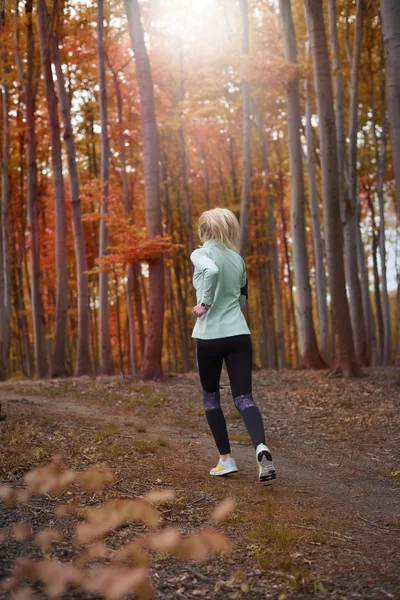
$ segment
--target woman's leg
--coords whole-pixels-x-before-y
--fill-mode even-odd
[[[240,335],[225,339],[228,344],[225,356],[225,361],[230,381],[231,388],[234,401],[236,407],[241,414],[244,422],[255,448],[260,444],[265,444],[265,434],[263,422],[261,414],[253,399],[252,392],[252,345],[250,335]]]
[[[197,365],[201,383],[203,403],[207,421],[212,433],[219,452],[221,456],[229,455],[231,451],[228,436],[225,418],[220,405],[220,398],[219,385],[223,360],[223,340],[216,339],[212,340],[203,340],[197,339]]]

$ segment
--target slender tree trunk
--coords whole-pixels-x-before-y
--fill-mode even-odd
[[[159,145],[155,113],[152,77],[150,63],[145,44],[138,0],[125,0],[131,42],[134,53],[140,98],[140,109],[143,138],[146,220],[148,238],[153,239],[158,235],[162,235],[160,192],[159,159]],[[161,356],[164,313],[164,258],[160,256],[151,261],[149,268],[150,276],[149,310],[145,351],[141,374],[144,379],[149,379],[162,376]]]
[[[108,227],[105,218],[108,212],[109,166],[109,154],[107,100],[104,43],[104,0],[98,0],[97,5],[97,50],[98,62],[99,96],[101,131],[101,161],[100,168],[101,190],[101,206],[100,211],[101,217],[99,239],[99,257],[103,256],[107,253],[108,245]],[[109,325],[108,297],[109,279],[107,270],[99,273],[99,317],[100,373],[104,375],[112,375],[114,371]]]
[[[396,0],[381,0],[380,6],[385,60],[387,95],[392,151],[393,163],[395,175],[396,191],[398,206],[400,212],[400,46],[399,42],[400,36],[400,3]]]
[[[361,283],[360,283],[357,257],[361,250],[358,238],[359,223],[357,218],[359,201],[358,196],[357,157],[358,111],[358,83],[364,15],[364,0],[357,0],[355,32],[351,71],[350,93],[349,140],[348,162],[349,168],[349,197],[346,203],[344,235],[346,276],[350,295],[349,302],[356,357],[360,364],[368,365],[368,346],[366,332],[368,314],[364,314]]]
[[[276,319],[276,349],[278,365],[278,369],[282,369],[286,366],[285,345],[282,306],[281,283],[279,275],[279,265],[276,241],[276,223],[274,209],[274,196],[270,189],[271,185],[269,181],[270,174],[268,142],[263,127],[262,121],[257,106],[252,102],[252,110],[254,114],[254,123],[258,133],[260,144],[262,157],[263,185],[266,193],[267,203],[267,211],[266,228],[268,241],[267,245],[268,249],[267,253],[270,258],[271,264],[271,273],[273,284],[273,288]]]
[[[203,180],[204,182],[204,190],[206,209],[209,210],[210,208],[210,203],[209,180],[209,176],[207,159],[205,151],[203,142],[201,142],[200,146],[203,166],[204,172]]]
[[[326,248],[332,311],[333,333],[335,340],[335,356],[336,368],[348,376],[358,373],[359,369],[355,359],[350,317],[346,293],[343,254],[342,255],[343,237],[340,216],[339,186],[337,146],[334,109],[330,75],[330,68],[323,12],[322,0],[305,0],[307,18],[313,64],[315,86],[319,119],[322,186]]]
[[[25,131],[26,136],[27,194],[27,214],[31,284],[31,299],[36,377],[41,378],[48,377],[48,366],[45,335],[45,319],[42,300],[42,293],[39,244],[38,201],[35,120],[35,93],[34,70],[34,43],[32,9],[32,0],[26,0],[25,6],[26,16],[26,41],[27,45],[26,66],[26,74],[22,70],[22,63],[18,49],[16,55],[18,69],[23,85],[26,110]],[[19,46],[18,11],[16,10],[16,37],[17,49]]]
[[[300,360],[302,365],[307,368],[322,368],[327,367],[319,353],[313,320],[311,288],[309,278],[307,243],[305,231],[305,197],[300,133],[301,121],[299,83],[297,78],[288,81],[287,88],[288,139],[291,181],[291,216],[293,247],[293,259],[297,292],[296,297],[297,310],[300,338]],[[297,64],[296,39],[292,16],[291,0],[279,0],[280,13],[283,33],[285,60]]]
[[[248,239],[249,223],[250,189],[251,167],[251,141],[250,118],[250,93],[249,82],[244,78],[242,84],[243,136],[243,147],[242,151],[243,155],[242,189],[240,222],[240,235],[239,248],[241,256],[245,258]],[[248,9],[247,0],[239,0],[241,14],[242,28],[242,52],[243,60],[247,60],[249,53]]]
[[[69,97],[66,89],[59,48],[60,42],[57,35],[53,34],[51,38],[51,48],[52,60],[56,70],[58,93],[63,124],[63,137],[66,151],[69,176],[70,199],[72,212],[72,227],[74,242],[76,265],[78,316],[78,339],[76,352],[75,371],[76,376],[91,374],[92,370],[90,361],[89,338],[89,295],[87,270],[88,270],[81,210],[80,191],[75,145],[72,128]]]
[[[11,273],[9,239],[9,151],[10,147],[9,92],[6,80],[7,72],[4,64],[4,80],[2,85],[3,91],[3,138],[1,172],[2,187],[1,194],[0,237],[0,268],[1,272],[0,277],[0,380],[4,380],[10,376],[10,329],[11,307]]]
[[[125,136],[123,132],[123,108],[122,97],[119,82],[118,74],[113,71],[113,76],[117,100],[118,122],[120,126],[120,134],[119,138],[121,163],[122,187],[123,203],[126,214],[130,214],[132,210],[132,202],[129,194],[129,190],[125,144]],[[126,300],[128,323],[129,355],[129,371],[131,375],[135,375],[137,371],[136,352],[136,345],[135,324],[133,306],[133,296],[134,280],[133,267],[130,263],[126,269],[127,282],[126,287]]]
[[[60,129],[58,114],[58,102],[55,90],[51,65],[49,37],[50,33],[48,25],[46,0],[37,0],[37,7],[36,7],[40,53],[46,95],[51,148],[56,238],[55,256],[56,266],[56,307],[54,348],[51,367],[51,376],[56,377],[66,375],[67,369],[65,364],[66,356],[68,305],[68,280],[66,239],[67,235],[62,163]]]
[[[377,169],[376,172],[376,189],[379,205],[379,247],[381,267],[382,289],[382,308],[383,334],[381,338],[381,361],[383,365],[390,365],[392,357],[392,350],[390,306],[387,279],[386,250],[385,215],[385,202],[384,191],[385,171],[387,148],[387,123],[385,103],[385,82],[383,48],[383,42],[381,37],[381,61],[380,84],[380,108],[381,113],[380,122],[380,128],[377,127],[376,120],[376,113],[374,97],[375,84],[371,52],[369,50],[370,96],[370,103],[372,115],[373,129],[373,134]],[[380,149],[379,151],[378,129],[380,129]]]
[[[381,299],[379,275],[377,254],[379,245],[379,233],[377,233],[377,229],[375,217],[375,210],[372,196],[368,193],[367,199],[369,208],[371,213],[372,237],[372,252],[373,266],[374,284],[375,306],[375,310],[378,327],[379,337],[379,350],[378,363],[382,365],[384,349],[384,330]]]
[[[328,16],[330,44],[332,59],[332,64],[334,91],[334,98],[335,118],[337,137],[337,157],[341,219],[344,224],[345,219],[345,215],[346,195],[345,191],[346,155],[345,112],[344,92],[340,48],[337,27],[337,19],[336,0],[328,0]]]
[[[319,330],[319,343],[323,359],[328,362],[330,358],[330,349],[329,318],[327,300],[327,291],[324,260],[323,247],[320,222],[318,193],[316,176],[315,161],[315,154],[312,123],[311,90],[310,80],[306,80],[304,86],[306,94],[305,101],[305,129],[307,144],[307,164],[312,232],[313,251],[314,259],[317,303]]]
[[[282,239],[284,248],[286,265],[287,269],[289,289],[290,305],[290,313],[292,318],[296,367],[299,365],[299,358],[297,328],[295,305],[294,299],[293,288],[294,287],[290,261],[290,256],[287,237],[288,238],[284,200],[284,185],[282,172],[279,173],[279,193],[280,211],[282,226]]]

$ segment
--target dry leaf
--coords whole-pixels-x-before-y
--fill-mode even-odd
[[[61,517],[64,516],[75,514],[78,512],[78,508],[75,504],[71,503],[68,504],[60,505],[59,504],[56,508],[56,515]]]
[[[103,522],[98,524],[88,523],[82,523],[77,525],[75,529],[74,543],[75,545],[88,544],[92,543],[93,541],[106,535],[111,530],[123,523],[121,519],[118,515],[114,515]]]
[[[149,548],[160,552],[171,553],[176,549],[179,543],[181,538],[180,533],[177,529],[173,528],[168,528],[158,533],[150,534],[145,538],[145,545]]]
[[[48,550],[54,542],[59,542],[63,540],[63,535],[61,531],[57,529],[46,529],[41,531],[35,536],[34,540],[35,544],[39,546],[43,551]]]
[[[107,546],[102,542],[97,542],[91,546],[84,552],[79,555],[76,560],[77,564],[82,565],[97,559],[106,557],[109,551]]]
[[[187,537],[181,538],[181,539],[174,553],[178,558],[185,559],[191,559],[197,562],[202,562],[206,560],[208,555],[208,549],[204,541],[201,536],[197,532]]]
[[[53,462],[43,467],[39,467],[27,473],[24,478],[29,490],[34,493],[39,494],[44,494],[49,493],[60,494],[68,489],[75,482],[75,475],[74,471],[66,470],[60,463]]]
[[[143,539],[135,540],[127,544],[116,552],[112,558],[112,562],[116,563],[131,562],[138,566],[146,566],[150,565],[150,559],[148,555],[143,552],[142,547],[142,543]]]
[[[37,597],[30,588],[26,587],[22,587],[15,591],[14,591],[12,596],[13,600],[35,600],[38,598]]]
[[[211,514],[211,518],[213,521],[218,523],[228,517],[234,509],[236,504],[234,498],[226,498],[219,504],[215,507]]]
[[[87,579],[82,583],[85,590],[91,593],[100,594],[109,600],[118,600],[137,589],[139,585],[144,583],[148,578],[149,574],[147,569],[142,567],[131,569],[123,567],[112,566],[102,567],[93,569]]]
[[[145,494],[143,497],[154,504],[159,505],[169,502],[173,501],[175,498],[175,492],[170,489],[163,489],[159,490],[153,490]]]
[[[232,546],[230,542],[223,533],[211,528],[201,530],[199,534],[210,552],[215,553],[225,552],[228,553],[232,551]]]
[[[11,528],[10,534],[17,540],[20,541],[28,539],[32,534],[32,529],[30,524],[26,522],[23,522],[15,524]]]
[[[78,482],[84,490],[89,491],[103,490],[107,485],[112,485],[115,481],[115,477],[113,473],[110,469],[105,468],[101,469],[95,469],[93,468],[78,474],[77,478]]]

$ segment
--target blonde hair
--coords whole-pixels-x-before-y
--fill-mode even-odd
[[[202,213],[199,219],[199,236],[202,243],[209,240],[213,240],[217,241],[222,245],[224,245],[233,250],[238,252],[239,240],[239,223],[237,218],[230,210],[223,208],[216,208]]]

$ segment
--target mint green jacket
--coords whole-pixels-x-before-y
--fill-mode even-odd
[[[190,258],[194,266],[193,282],[196,292],[197,302],[206,304],[211,307],[203,316],[197,319],[191,336],[200,339],[215,339],[250,333],[244,316],[241,309],[245,302],[246,298],[240,291],[246,284],[246,271],[245,264],[241,256],[236,252],[214,240],[204,242],[203,246],[192,253]]]

